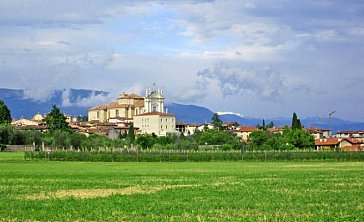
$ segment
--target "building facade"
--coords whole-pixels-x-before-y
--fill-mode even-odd
[[[134,115],[138,115],[144,112],[144,98],[138,95],[134,94],[127,94],[124,92],[118,97],[117,101],[106,105],[102,105],[92,108],[88,112],[88,121],[107,122],[111,119],[127,119],[131,120]]]
[[[160,112],[149,112],[136,116],[134,116],[134,126],[139,128],[141,134],[154,134],[157,136],[169,136],[177,133],[176,128],[176,116],[172,114]]]

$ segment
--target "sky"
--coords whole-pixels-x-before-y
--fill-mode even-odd
[[[114,100],[123,91],[144,94],[145,89],[155,84],[165,90],[166,102],[201,105],[217,112],[232,112],[244,116],[267,118],[276,117],[290,117],[295,111],[300,118],[311,117],[327,117],[329,112],[336,110],[335,117],[356,121],[364,121],[364,2],[355,0],[294,0],[272,0],[160,1],[148,1],[48,0],[2,0],[0,6],[0,88],[26,89],[25,97],[38,101],[47,101],[51,96],[54,89],[70,88],[100,90],[111,92],[110,96],[103,98],[99,96],[90,97],[84,104],[94,106]],[[65,93],[65,106],[70,104]]]

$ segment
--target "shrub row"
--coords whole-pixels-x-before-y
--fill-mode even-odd
[[[137,152],[133,151],[113,152],[86,152],[64,151],[54,151],[50,152],[25,152],[25,160],[39,160],[62,161],[76,161],[99,162],[198,162],[221,161],[364,161],[364,152],[325,151],[317,152],[316,151],[304,152],[265,152],[261,151],[249,152],[245,152],[243,156],[241,152],[233,151],[220,151],[216,152],[194,151],[165,151],[161,152],[155,151],[141,151]]]

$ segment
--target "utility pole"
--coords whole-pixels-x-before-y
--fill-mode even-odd
[[[328,114],[329,118],[329,130],[330,130],[329,132],[330,136],[329,134],[330,138],[332,135],[331,120],[331,116],[335,113],[337,112],[335,111],[333,111]]]

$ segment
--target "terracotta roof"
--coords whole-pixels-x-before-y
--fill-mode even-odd
[[[276,132],[283,132],[284,130],[284,128],[280,127],[272,127],[274,128],[269,128],[267,129],[268,131],[273,133]]]
[[[103,110],[108,109],[123,108],[134,107],[134,105],[122,104],[118,104],[118,102],[113,102],[113,103],[106,105],[102,105],[89,109],[92,110]]]
[[[363,143],[359,140],[351,138],[346,138],[344,139],[353,144],[361,144]]]
[[[144,100],[137,100],[139,101],[135,101],[134,104],[135,107],[144,107]]]
[[[307,128],[303,128],[310,133],[321,133],[326,132],[331,130],[327,129],[322,129],[313,127],[309,127]]]
[[[335,145],[339,144],[342,140],[338,138],[328,138],[326,139],[316,139],[315,141],[315,145],[324,145],[328,146],[331,145]]]
[[[147,113],[144,113],[137,116],[146,116],[151,115],[166,116],[174,116],[175,118],[176,115],[168,113],[156,112],[151,112]]]
[[[144,99],[143,97],[138,95],[134,93],[130,94],[122,93],[119,97],[119,98],[124,99]]]
[[[257,128],[253,126],[241,126],[238,131],[239,132],[251,132],[257,130]]]

